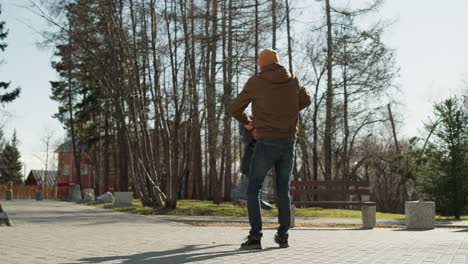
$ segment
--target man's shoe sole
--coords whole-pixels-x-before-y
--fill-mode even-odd
[[[278,244],[280,248],[288,248],[289,246],[288,242],[280,242],[278,238],[277,237],[276,235],[274,241],[274,242]]]
[[[287,244],[279,243],[279,247],[282,248],[288,248],[289,246],[289,244],[285,243]]]
[[[241,246],[241,248],[239,249],[244,250],[251,250],[262,249],[261,245],[253,245],[249,246]]]

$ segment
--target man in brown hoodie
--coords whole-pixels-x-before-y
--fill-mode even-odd
[[[274,240],[282,248],[288,247],[288,232],[290,225],[290,207],[289,186],[293,164],[298,120],[300,111],[311,104],[311,97],[297,77],[291,73],[281,65],[276,51],[271,49],[265,49],[260,54],[258,63],[261,71],[259,75],[251,77],[247,82],[243,90],[229,106],[229,113],[240,122],[244,123],[246,128],[250,130],[254,129],[257,140],[252,159],[249,172],[248,197],[247,201],[248,207],[249,221],[251,228],[247,241],[241,245],[241,249],[261,249],[262,222],[259,199],[259,192],[268,170],[274,166],[276,171],[276,180],[279,228]],[[243,110],[252,102],[253,122]]]

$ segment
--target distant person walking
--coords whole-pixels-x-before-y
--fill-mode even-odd
[[[288,232],[290,225],[290,207],[289,186],[293,164],[298,120],[300,111],[311,104],[311,97],[297,77],[281,66],[277,51],[270,49],[265,49],[260,53],[258,64],[260,68],[260,75],[251,77],[247,82],[243,90],[229,106],[229,113],[239,121],[243,123],[248,130],[255,129],[257,139],[249,171],[248,196],[247,202],[248,206],[249,221],[251,228],[246,242],[241,245],[241,249],[261,249],[262,227],[259,193],[268,170],[274,166],[276,171],[276,186],[279,228],[274,240],[282,248],[288,247]],[[252,110],[255,121],[254,123],[243,110],[252,102]]]

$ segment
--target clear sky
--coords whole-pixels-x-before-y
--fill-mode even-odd
[[[385,34],[385,42],[396,50],[397,62],[401,70],[401,77],[397,80],[402,91],[400,101],[404,104],[396,110],[403,114],[404,121],[399,132],[403,135],[409,137],[418,135],[424,121],[431,115],[433,102],[446,98],[452,95],[462,93],[462,80],[468,78],[468,15],[468,1],[464,0],[387,0],[379,15],[385,18],[398,20]],[[60,123],[51,117],[57,110],[57,103],[49,99],[50,93],[49,81],[58,78],[50,65],[52,49],[38,49],[36,43],[42,39],[30,26],[37,30],[46,29],[47,25],[39,18],[19,6],[26,4],[28,0],[1,0],[3,14],[0,19],[5,21],[10,33],[7,39],[9,46],[0,57],[6,64],[0,66],[0,81],[12,81],[12,86],[22,86],[22,93],[20,98],[0,109],[0,120],[3,119],[7,136],[11,136],[12,131],[16,128],[21,142],[20,149],[27,170],[44,168],[43,159],[45,148],[43,141],[47,127],[55,132],[55,139],[64,138],[64,131]]]
[[[44,169],[45,151],[44,137],[48,128],[53,130],[56,138],[63,138],[64,131],[60,123],[51,117],[57,110],[58,104],[49,99],[50,93],[49,81],[57,78],[55,72],[50,66],[52,50],[48,49],[38,48],[36,44],[41,40],[41,36],[34,30],[43,30],[47,27],[43,20],[17,5],[26,5],[28,0],[1,0],[2,12],[0,19],[6,22],[6,27],[10,30],[6,41],[8,45],[4,53],[0,53],[0,58],[4,60],[6,64],[0,66],[0,80],[5,81],[11,81],[11,86],[15,87],[20,86],[22,90],[20,98],[0,109],[7,137],[11,137],[13,129],[17,130],[20,143],[19,147],[27,172],[31,169]]]

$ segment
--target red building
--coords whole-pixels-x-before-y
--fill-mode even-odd
[[[96,184],[94,174],[92,158],[88,155],[86,147],[81,147],[81,156],[80,167],[81,181],[78,183],[77,180],[77,174],[76,165],[73,153],[73,146],[71,140],[61,144],[56,151],[58,154],[58,172],[57,170],[58,178],[58,186],[73,186],[79,183],[82,189],[87,188],[95,188]]]
[[[81,146],[81,155],[80,166],[81,178],[80,183],[77,182],[77,174],[76,165],[73,153],[73,145],[71,139],[60,145],[56,151],[58,154],[57,186],[70,187],[80,184],[81,189],[89,188],[93,188],[96,196],[108,191],[112,192],[117,191],[122,191],[120,183],[122,177],[128,176],[128,191],[132,191],[134,187],[128,170],[129,162],[128,158],[123,160],[119,155],[119,150],[116,142],[111,142],[107,156],[96,154],[96,151],[85,146]],[[191,199],[193,188],[193,179],[189,179],[188,176],[180,183],[183,191],[183,196]],[[181,155],[186,152],[185,148],[188,144],[184,140],[184,135],[188,133],[186,124],[181,126],[179,134],[180,142],[180,151]],[[160,177],[160,188],[166,192],[166,173],[162,169]],[[154,133],[152,133],[151,140],[154,141]],[[160,163],[158,166],[162,166]]]

